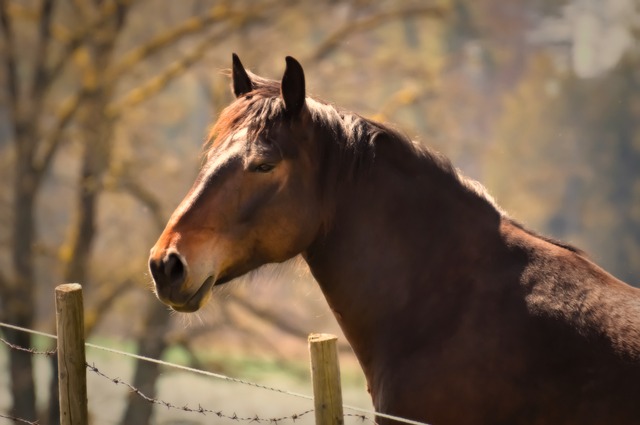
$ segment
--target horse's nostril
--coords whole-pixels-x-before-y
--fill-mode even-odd
[[[181,257],[173,252],[161,260],[157,259],[150,259],[149,264],[149,268],[155,282],[163,287],[165,285],[170,286],[178,286],[182,284],[186,275],[186,269]]]
[[[151,258],[149,261],[149,269],[152,275],[153,279],[157,282],[161,279],[162,261]]]
[[[164,265],[164,274],[168,277],[170,284],[174,285],[182,283],[184,279],[185,272],[185,268],[183,263],[180,257],[174,253],[171,253],[166,259]]]

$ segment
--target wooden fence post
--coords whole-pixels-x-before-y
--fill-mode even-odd
[[[55,288],[56,311],[57,345],[59,390],[60,416],[60,425],[86,425],[88,420],[86,371],[84,328],[84,317],[82,287],[78,284],[64,284]]]
[[[337,337],[329,334],[310,334],[308,339],[311,362],[311,372],[313,384],[316,425],[342,425],[344,421],[343,413],[340,374],[337,350]]]

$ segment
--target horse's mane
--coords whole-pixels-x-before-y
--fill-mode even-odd
[[[460,180],[464,186],[493,202],[491,198],[480,184],[461,175],[445,156],[413,141],[404,134],[390,126],[364,117],[358,114],[341,109],[334,105],[307,96],[306,105],[314,124],[328,133],[335,149],[334,153],[341,163],[342,174],[353,178],[375,161],[376,147],[376,139],[382,137],[389,140],[400,149],[412,152],[416,158],[422,158],[445,173]],[[249,132],[248,137],[253,138],[263,132],[268,131],[272,124],[285,118],[284,103],[280,95],[280,82],[263,78],[247,71],[252,81],[253,90],[235,101],[222,111],[217,121],[210,130],[202,152],[206,157],[217,145],[241,128],[246,128]]]
[[[331,104],[307,96],[306,104],[314,124],[328,133],[333,143],[326,149],[332,152],[326,155],[333,157],[337,170],[334,178],[357,178],[373,165],[376,155],[376,139],[386,139],[399,149],[411,153],[410,157],[416,158],[419,166],[428,167],[436,172],[439,178],[460,186],[463,190],[517,227],[536,237],[558,246],[579,254],[584,255],[582,251],[570,245],[542,235],[528,229],[508,216],[498,205],[482,184],[465,176],[456,169],[447,157],[427,147],[412,140],[404,134],[390,126],[341,109]],[[280,82],[264,78],[249,72],[253,90],[235,101],[221,112],[219,118],[210,131],[203,149],[204,157],[237,130],[247,128],[249,139],[253,139],[258,135],[269,131],[273,123],[283,120],[286,116],[283,101],[280,94]]]

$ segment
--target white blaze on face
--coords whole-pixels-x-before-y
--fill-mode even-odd
[[[233,133],[212,152],[208,154],[206,162],[200,172],[197,182],[173,213],[169,223],[171,225],[175,224],[195,203],[203,194],[208,182],[213,178],[215,178],[214,174],[230,161],[235,158],[243,158],[246,149],[245,142],[248,131],[246,127]]]

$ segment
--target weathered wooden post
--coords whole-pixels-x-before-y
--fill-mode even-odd
[[[84,329],[84,318],[82,288],[80,284],[63,284],[56,287],[55,291],[56,309],[57,343],[60,419],[60,425],[88,425],[86,369]]]
[[[311,334],[308,339],[311,362],[311,372],[313,384],[316,425],[342,425],[344,421],[343,413],[340,374],[337,350],[337,337],[329,334]]]

